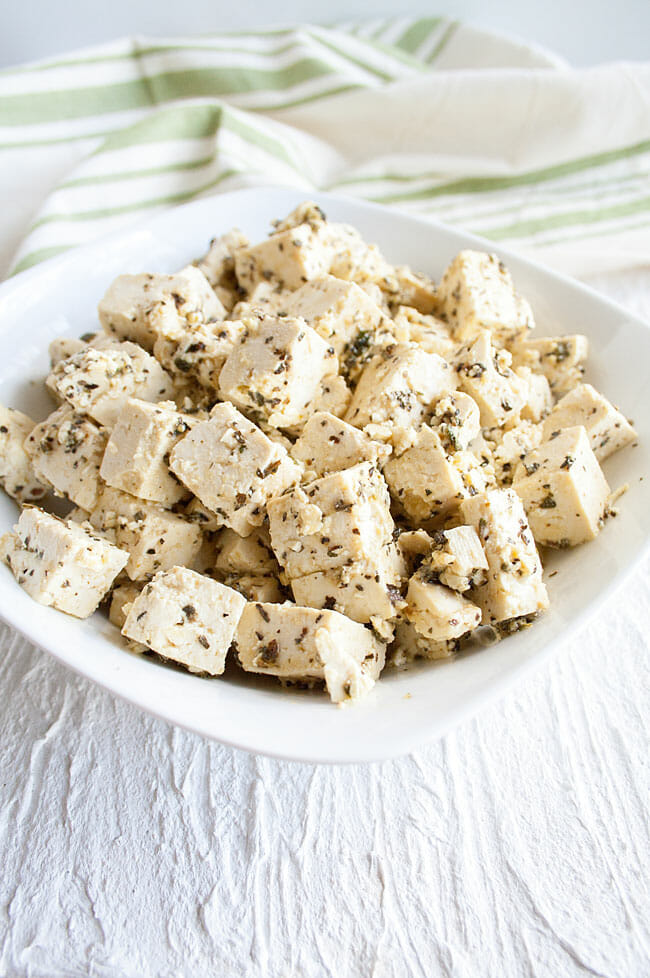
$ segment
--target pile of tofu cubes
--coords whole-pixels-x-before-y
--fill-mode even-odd
[[[199,674],[220,675],[229,655],[244,670],[307,686],[322,682],[335,702],[358,698],[370,689],[386,664],[448,657],[482,624],[502,636],[530,622],[549,605],[538,546],[566,548],[594,539],[608,512],[610,490],[599,463],[637,437],[625,417],[582,378],[588,343],[582,335],[533,338],[533,313],[497,256],[467,250],[455,256],[438,285],[405,267],[392,266],[351,227],[328,222],[317,205],[304,202],[257,245],[235,230],[214,240],[204,258],[174,274],[120,275],[99,303],[99,332],[54,340],[46,386],[57,407],[39,424],[14,409],[0,408],[0,482],[23,507],[17,526],[2,539],[2,556],[21,586],[37,601],[83,619],[107,601],[110,617],[135,651],[149,651]],[[73,506],[65,520],[46,512],[52,493]]]

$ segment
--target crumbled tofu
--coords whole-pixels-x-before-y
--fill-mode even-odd
[[[57,399],[68,402],[78,412],[87,414],[102,425],[112,426],[128,398],[134,396],[147,401],[158,401],[170,398],[174,391],[172,381],[155,359],[138,346],[129,341],[109,348],[101,349],[89,346],[78,353],[58,363],[47,378],[46,385]]]
[[[167,319],[170,315],[178,321],[193,324],[223,319],[226,312],[202,271],[194,266],[188,266],[174,275],[142,274],[118,276],[109,287],[98,307],[99,320],[108,334],[120,340],[132,341],[148,351],[152,350],[158,331],[155,319],[161,315],[159,307],[162,303],[166,308]]]
[[[234,279],[235,255],[238,251],[249,247],[250,243],[248,238],[239,229],[235,228],[230,231],[213,239],[210,243],[209,251],[196,263],[198,268],[205,276],[212,287],[230,287]]]
[[[197,423],[170,453],[170,468],[210,511],[220,517],[222,525],[228,526],[244,537],[264,521],[266,502],[300,480],[300,467],[291,460],[282,446],[270,441],[262,431],[245,417],[231,403],[219,403],[214,407],[209,420]]]
[[[288,680],[324,680],[331,699],[336,703],[359,698],[370,690],[384,665],[385,648],[367,628],[334,611],[298,607],[290,604],[249,603],[242,614],[236,636],[236,648],[238,659],[244,670],[274,676]]]
[[[34,507],[30,507],[23,510],[13,532],[3,537],[3,557],[20,585],[36,601],[79,618],[86,618],[94,612],[128,559],[129,555],[75,522],[65,522]]]
[[[426,569],[421,568],[410,579],[406,598],[407,604],[405,615],[419,633],[431,641],[440,642],[458,638],[478,627],[481,621],[481,609],[457,592],[431,580]]]
[[[320,384],[323,378],[337,373],[338,362],[332,348],[302,320],[264,318],[254,332],[241,338],[227,358],[220,375],[219,386],[222,397],[262,418],[273,427],[284,428],[304,423],[313,410],[313,401],[320,392]]]
[[[374,441],[365,433],[330,413],[324,411],[314,414],[309,418],[291,451],[292,456],[304,465],[306,469],[316,477],[322,476],[326,473],[343,470],[363,461],[367,461],[380,466],[390,456],[390,447],[380,442]]]
[[[409,519],[419,523],[449,516],[456,510],[460,502],[468,493],[455,455],[446,455],[438,432],[423,424],[416,434],[414,445],[398,456],[390,458],[384,467],[384,476],[391,492]]]
[[[541,425],[522,421],[515,427],[502,433],[500,439],[496,444],[492,454],[497,478],[500,485],[511,485],[517,466],[530,451],[539,446],[543,437],[543,430]]]
[[[126,572],[132,580],[143,580],[151,577],[160,570],[168,569],[177,564],[191,564],[198,553],[202,540],[199,527],[155,504],[145,502],[119,490],[106,487],[101,495],[98,504],[91,513],[89,519],[95,529],[112,536],[117,546],[128,553]]]
[[[637,437],[636,431],[621,413],[601,394],[588,384],[580,384],[558,401],[543,425],[543,438],[548,440],[555,431],[578,425],[582,425],[586,430],[592,448],[597,458],[601,462],[617,451],[634,442]]]
[[[512,489],[495,489],[464,500],[461,504],[461,513],[464,523],[473,526],[477,532],[488,562],[487,582],[472,590],[472,600],[483,610],[483,622],[495,623],[536,614],[548,608],[548,595],[542,579],[542,567],[521,500]]]
[[[361,329],[373,331],[377,328],[383,317],[383,312],[356,283],[346,281],[330,276],[322,278],[306,283],[289,297],[284,306],[285,313],[291,317],[301,317],[339,354]]]
[[[393,544],[385,545],[376,562],[372,565],[366,562],[349,564],[339,567],[317,572],[291,580],[291,586],[297,604],[312,607],[339,611],[355,621],[369,623],[375,618],[391,620],[404,605],[400,589],[407,572],[406,564],[398,548]]]
[[[239,574],[232,574],[224,576],[224,583],[238,591],[249,601],[268,603],[280,603],[285,601],[286,597],[277,578],[269,575]]]
[[[589,349],[587,337],[580,334],[557,337],[526,338],[523,342],[515,343],[512,348],[514,366],[526,366],[546,377],[555,398],[559,398],[581,381],[584,374],[584,362],[587,358]]]
[[[433,400],[454,389],[455,383],[453,373],[448,364],[438,355],[425,353],[414,346],[398,346],[374,357],[364,369],[355,391],[345,419],[357,427],[386,422],[396,429],[408,429],[419,423]]]
[[[5,407],[0,404],[0,484],[8,495],[20,502],[35,502],[42,499],[47,494],[47,487],[37,477],[24,444],[36,424],[33,420],[18,410]]]
[[[511,355],[505,350],[494,351],[489,332],[482,330],[474,340],[465,346],[458,352],[456,362],[456,371],[459,387],[473,398],[479,407],[481,424],[484,428],[499,427],[507,423],[515,423],[526,401],[526,383],[511,370]]]
[[[488,563],[483,547],[476,531],[473,526],[458,526],[445,531],[438,531],[433,537],[433,547],[422,563],[422,569],[426,580],[437,580],[448,588],[462,593],[485,582]]]
[[[111,600],[109,610],[109,620],[121,631],[127,617],[130,606],[139,595],[142,589],[142,584],[138,583],[119,584],[111,591]]]
[[[515,290],[510,274],[505,266],[496,255],[469,250],[460,252],[446,270],[438,288],[438,311],[453,328],[457,338],[462,341],[471,340],[480,329],[488,329],[500,343],[519,337],[534,327],[533,315],[529,305]]]
[[[538,543],[561,547],[573,546],[592,539],[597,535],[600,523],[605,513],[610,490],[583,426],[575,426],[565,429],[527,454],[516,470],[512,486],[523,502],[533,535]]]
[[[43,484],[51,486],[57,495],[64,496],[86,511],[92,510],[96,504],[101,487],[100,470],[107,440],[107,432],[85,416],[74,411],[68,404],[60,407],[43,422],[35,426],[25,441],[25,449],[30,457],[34,472]]]
[[[329,271],[332,259],[332,245],[325,225],[304,223],[284,230],[277,231],[260,243],[237,251],[234,257],[237,280],[242,288],[250,292],[258,282],[264,280],[279,283],[282,288],[297,289],[306,282],[321,277]]]
[[[185,666],[190,672],[220,675],[224,672],[226,658],[247,600],[238,592],[186,567],[177,566],[165,571],[160,571],[133,602],[121,632],[127,637],[143,644],[165,658]]]
[[[207,390],[215,393],[218,389],[219,376],[226,359],[246,330],[246,324],[240,321],[223,320],[216,323],[201,324],[183,329],[174,329],[167,332],[161,331],[153,345],[153,354],[165,370],[178,382],[198,383]]]
[[[106,447],[100,471],[101,476],[107,484],[143,499],[171,506],[187,495],[187,490],[169,470],[168,461],[170,453],[197,422],[192,416],[179,412],[173,402],[162,402],[154,404],[135,398],[129,398],[117,418]]]
[[[480,413],[477,403],[470,396],[459,391],[442,397],[435,403],[429,425],[436,430],[445,449],[449,452],[454,452],[467,449],[470,444],[481,432]]]
[[[280,570],[272,550],[269,530],[263,526],[255,529],[248,537],[242,537],[231,529],[225,529],[220,532],[218,539],[218,555],[214,566],[224,574],[253,575],[276,575]]]

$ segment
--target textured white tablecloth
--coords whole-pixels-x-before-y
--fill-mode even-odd
[[[570,647],[512,693],[440,742],[385,765],[330,768],[276,762],[225,749],[145,716],[62,667],[0,625],[0,973],[1,977],[214,978],[517,978],[521,976],[645,978],[650,974],[649,677],[650,561]],[[650,268],[594,282],[650,320]]]

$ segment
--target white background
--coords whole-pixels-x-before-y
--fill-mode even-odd
[[[303,22],[329,23],[343,19],[359,19],[416,13],[425,16],[443,15],[525,38],[554,50],[576,65],[587,65],[614,59],[644,60],[650,57],[650,0],[624,0],[616,5],[606,0],[439,0],[435,3],[418,0],[405,4],[388,0],[371,3],[366,0],[276,0],[271,4],[255,0],[231,2],[208,0],[23,0],[22,4],[5,0],[0,33],[0,66],[15,64],[134,33],[150,35],[191,34],[253,28],[260,25]]]

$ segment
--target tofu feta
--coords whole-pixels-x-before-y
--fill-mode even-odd
[[[215,567],[224,574],[251,575],[270,575],[275,576],[279,571],[279,567],[272,550],[269,530],[263,526],[256,529],[246,537],[242,537],[231,529],[224,529],[220,532],[217,545],[218,553],[215,563]]]
[[[66,404],[60,407],[44,421],[33,428],[25,441],[25,448],[30,458],[33,469],[41,483],[51,486],[56,494],[67,498],[87,512],[95,507],[101,488],[100,469],[107,441],[108,432]]]
[[[221,287],[230,288],[234,283],[235,255],[238,251],[249,247],[250,241],[239,229],[235,228],[230,231],[213,239],[210,243],[209,251],[197,262],[197,266],[204,275],[212,287]]]
[[[87,618],[94,612],[127,562],[128,555],[101,537],[94,534],[83,525],[63,521],[34,507],[24,509],[13,531],[3,537],[3,557],[20,586],[38,603],[52,607],[79,618]]]
[[[142,585],[138,583],[130,583],[126,584],[121,584],[113,588],[111,595],[111,600],[109,610],[109,620],[113,624],[121,631],[127,617],[129,608],[133,601],[140,595],[142,589]]]
[[[511,424],[516,422],[527,400],[526,383],[511,370],[511,355],[505,350],[494,351],[489,332],[483,330],[468,344],[457,353],[456,372],[460,389],[473,398],[479,408],[481,424],[484,428],[500,427],[507,423]]]
[[[347,344],[362,330],[374,331],[383,319],[383,311],[356,283],[342,280],[330,275],[305,283],[289,297],[284,306],[284,310],[289,317],[302,318],[324,339],[328,346],[333,347],[337,355],[341,353]]]
[[[584,335],[576,334],[560,337],[546,337],[534,338],[526,337],[524,341],[512,345],[513,362],[517,367],[525,366],[546,377],[555,398],[559,398],[581,382],[585,371],[584,363],[588,355],[588,340]]]
[[[165,571],[160,571],[132,603],[122,630],[125,636],[150,648],[161,656],[184,666],[192,673],[204,673],[215,676],[223,673],[226,658],[247,600],[238,592],[186,567],[177,566]]]
[[[245,537],[264,521],[266,502],[300,480],[301,471],[298,465],[290,459],[285,449],[270,440],[262,431],[239,412],[232,404],[223,402],[216,405],[208,420],[197,423],[170,453],[170,468],[178,477],[199,499],[204,506],[221,519],[221,525],[228,526]]]
[[[500,437],[495,446],[492,454],[497,478],[500,485],[505,486],[512,485],[516,468],[528,453],[539,446],[543,438],[543,429],[541,425],[525,421],[521,421],[518,425],[505,432],[500,432]]]
[[[174,392],[172,381],[154,358],[133,343],[127,342],[109,348],[99,349],[89,346],[78,353],[58,363],[47,378],[46,385],[50,391],[58,400],[68,402],[77,412],[87,414],[102,425],[111,427],[129,397],[136,397],[151,402],[170,399]]]
[[[496,255],[469,250],[464,250],[459,253],[446,270],[438,287],[438,311],[452,327],[457,339],[463,341],[472,340],[478,331],[488,329],[499,345],[520,337],[534,327],[533,315],[529,305],[515,290],[510,273]]]
[[[559,400],[543,424],[543,436],[545,440],[549,439],[555,431],[561,431],[569,427],[581,426],[585,428],[593,451],[597,459],[601,462],[617,451],[634,442],[637,437],[636,431],[623,415],[601,394],[589,384],[579,384]]]
[[[471,526],[458,526],[447,530],[435,532],[432,549],[422,562],[423,576],[425,580],[438,581],[448,588],[462,593],[486,583],[488,561],[476,530]]]
[[[242,288],[250,292],[260,280],[274,281],[284,288],[294,290],[312,279],[320,278],[328,272],[331,264],[333,251],[326,225],[303,223],[287,229],[277,231],[259,244],[237,251],[234,257],[237,281]]]
[[[384,547],[391,540],[394,526],[389,507],[388,489],[380,473],[369,463],[361,463],[342,471],[330,474],[303,487],[296,487],[270,500],[267,505],[272,546],[278,560],[290,579],[363,561],[372,566],[379,561]]]
[[[392,321],[388,327],[392,332],[397,343],[402,344],[414,344],[427,353],[434,353],[442,357],[446,360],[452,360],[459,343],[452,338],[451,331],[446,323],[432,315],[426,315],[409,306],[399,305]]]
[[[512,486],[523,502],[535,540],[541,544],[562,547],[573,546],[595,538],[606,511],[610,490],[582,425],[565,429],[527,454],[516,470]]]
[[[241,616],[236,637],[237,658],[244,670],[290,680],[323,680],[333,702],[339,703],[349,699],[357,699],[369,692],[383,667],[385,659],[385,648],[367,628],[334,611],[305,608],[289,604],[249,603]]]
[[[239,574],[224,575],[223,583],[233,588],[243,595],[249,601],[267,603],[280,603],[285,601],[286,597],[277,578],[269,575]]]
[[[326,411],[322,411],[310,416],[291,451],[293,458],[303,464],[307,470],[315,476],[319,477],[329,472],[340,471],[362,462],[367,461],[379,466],[389,457],[391,449],[383,443],[372,440],[366,433]]]
[[[37,477],[24,445],[35,425],[34,421],[22,412],[0,405],[0,484],[7,494],[21,503],[35,502],[43,499],[47,492],[47,486]]]
[[[435,403],[429,425],[436,430],[446,451],[453,452],[467,449],[470,444],[481,432],[480,413],[477,403],[470,396],[459,391],[453,393],[443,396]]]
[[[548,607],[548,595],[542,579],[542,566],[521,500],[513,489],[495,489],[464,500],[461,504],[461,515],[465,524],[472,525],[477,532],[488,562],[487,580],[471,591],[472,599],[482,610],[484,623],[499,623],[537,614]]]
[[[152,403],[135,398],[129,398],[117,418],[106,447],[100,471],[102,479],[109,485],[129,493],[134,496],[170,507],[187,495],[187,490],[169,469],[168,460],[172,450],[192,428],[198,422],[191,416],[179,412],[173,402]]]
[[[160,364],[177,383],[197,383],[207,390],[214,393],[214,401],[218,390],[219,376],[227,358],[246,330],[245,322],[224,320],[216,323],[201,324],[183,329],[175,329],[165,332],[161,330],[154,343],[153,354]]]
[[[401,619],[396,625],[394,640],[388,650],[387,655],[387,661],[398,668],[406,665],[414,660],[422,659],[434,661],[448,659],[452,657],[459,648],[459,640],[450,640],[436,641],[428,638],[420,633],[413,624],[405,619]]]
[[[407,602],[405,616],[413,625],[417,631],[427,639],[434,642],[444,642],[458,638],[478,627],[481,621],[481,609],[459,593],[431,580],[426,570],[420,569],[410,579],[406,598]]]
[[[221,397],[261,417],[272,427],[284,428],[303,424],[313,411],[312,404],[320,392],[320,384],[324,377],[337,374],[338,362],[331,347],[302,320],[265,318],[255,331],[242,337],[226,360],[218,380]]]

